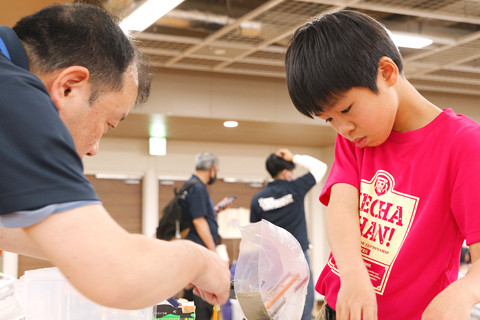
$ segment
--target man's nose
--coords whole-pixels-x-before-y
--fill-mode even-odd
[[[89,156],[94,156],[98,153],[99,147],[99,141],[97,141],[92,148],[88,151],[86,155]]]

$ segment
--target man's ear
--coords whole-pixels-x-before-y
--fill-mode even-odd
[[[87,68],[80,66],[72,66],[64,69],[51,79],[51,86],[48,88],[52,99],[56,105],[59,111],[67,105],[69,101],[88,98],[91,92],[91,86],[89,82],[89,71]]]
[[[385,82],[390,86],[392,86],[396,84],[398,80],[399,72],[398,68],[394,61],[391,59],[387,57],[382,57],[379,61],[379,73],[382,77]]]
[[[209,168],[209,175],[211,178],[213,174],[214,177],[216,172],[215,166],[213,166]]]

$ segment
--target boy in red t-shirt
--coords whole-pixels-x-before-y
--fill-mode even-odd
[[[403,75],[401,55],[383,26],[366,15],[351,11],[343,11],[324,15],[300,27],[294,34],[286,56],[287,85],[296,109],[308,117],[319,117],[331,125],[338,133],[335,151],[335,160],[320,199],[327,206],[326,231],[332,254],[316,285],[316,290],[326,297],[328,319],[358,319],[386,319],[413,320],[469,319],[471,307],[480,301],[480,217],[476,191],[480,186],[480,126],[475,122],[448,109],[441,110],[421,96]],[[459,255],[464,238],[470,247],[473,264],[466,276],[457,281]]]

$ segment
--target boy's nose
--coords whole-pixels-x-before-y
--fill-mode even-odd
[[[352,133],[355,128],[355,126],[352,122],[346,121],[341,121],[343,122],[339,122],[337,128],[338,133],[339,133],[344,137],[348,138],[350,134],[351,133]]]

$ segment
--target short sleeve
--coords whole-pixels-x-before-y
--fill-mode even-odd
[[[327,206],[330,200],[331,188],[334,184],[341,183],[346,183],[360,189],[359,166],[359,161],[358,157],[361,155],[356,149],[353,143],[344,138],[340,135],[337,134],[335,149],[335,159],[328,177],[320,196],[320,202]]]
[[[316,181],[313,175],[310,172],[292,181],[292,190],[293,190],[298,194],[304,197],[307,192],[316,184]]]
[[[478,193],[480,189],[480,128],[476,133],[471,135],[469,140],[461,147],[462,152],[459,152],[458,159],[454,161],[453,170],[455,174],[451,177],[454,182],[453,191],[451,195],[451,208],[456,221],[461,232],[469,245],[473,243],[480,242],[480,209]],[[473,144],[476,139],[478,142],[478,146]],[[473,137],[478,135],[478,140]]]
[[[0,211],[1,215],[19,211],[33,210],[57,203],[77,201],[98,201],[98,197],[83,173],[83,164],[76,152],[72,137],[59,116],[58,111],[41,81],[35,76],[27,72],[18,74],[0,82]]]
[[[197,218],[204,217],[208,215],[206,208],[212,205],[207,202],[209,198],[206,188],[200,184],[196,184],[191,187],[188,192],[186,199],[188,209],[193,220]]]

